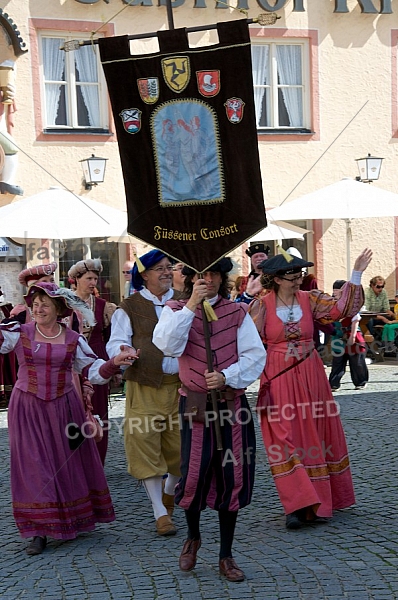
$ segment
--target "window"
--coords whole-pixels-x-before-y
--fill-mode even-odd
[[[92,45],[82,46],[76,50],[66,52],[59,49],[67,40],[80,38],[78,36],[68,37],[45,32],[40,38],[40,45],[44,92],[44,121],[43,125],[46,132],[57,132],[68,129],[73,131],[86,130],[90,132],[100,132],[108,129],[108,113],[106,97],[106,89],[99,57],[98,47],[93,51]]]
[[[260,132],[288,130],[294,132],[300,131],[309,132],[308,65],[308,45],[303,40],[296,42],[282,43],[278,41],[260,44],[252,44],[252,54],[254,93],[257,128]]]

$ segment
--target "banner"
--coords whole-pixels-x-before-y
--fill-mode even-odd
[[[185,29],[157,32],[160,53],[131,56],[127,36],[99,39],[101,59],[107,82],[117,133],[126,194],[129,233],[200,272],[237,247],[266,226],[256,129],[249,30],[246,20],[217,24],[219,41],[216,45],[190,49]]]

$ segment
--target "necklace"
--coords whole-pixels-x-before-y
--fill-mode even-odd
[[[48,339],[54,339],[60,336],[62,332],[62,327],[58,322],[59,329],[58,333],[56,335],[52,336],[48,336],[42,333],[38,326],[37,321],[35,326],[37,331],[43,338]]]
[[[278,294],[277,296],[282,303],[288,308],[288,317],[287,321],[290,322],[294,321],[294,312],[293,310],[295,298],[294,294],[291,305],[290,307]]]

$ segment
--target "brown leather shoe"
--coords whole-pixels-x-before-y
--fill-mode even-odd
[[[47,543],[47,538],[45,537],[35,536],[26,549],[26,553],[30,556],[41,554],[45,548]]]
[[[176,527],[168,514],[160,517],[156,521],[156,528],[158,535],[164,536],[168,536],[175,535],[177,531]]]
[[[174,495],[170,495],[163,492],[162,498],[162,502],[166,509],[169,516],[172,517],[174,510]]]
[[[225,576],[229,581],[234,582],[239,582],[244,581],[245,577],[244,573],[237,565],[235,561],[232,557],[227,557],[219,560],[219,564],[220,574]]]
[[[198,551],[201,546],[201,539],[197,540],[193,540],[187,539],[184,544],[179,560],[179,566],[180,570],[185,571],[190,571],[195,567],[196,563],[196,556]]]

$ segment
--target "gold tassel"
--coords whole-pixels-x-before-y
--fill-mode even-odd
[[[217,321],[218,319],[212,307],[208,301],[204,299],[203,304],[203,305],[206,316],[208,322]]]
[[[290,263],[293,259],[293,256],[286,252],[282,247],[278,245],[279,253],[282,254],[286,261]]]
[[[137,254],[135,253],[133,253],[135,258],[136,265],[137,265],[138,272],[141,273],[145,271],[146,269],[140,260]]]

